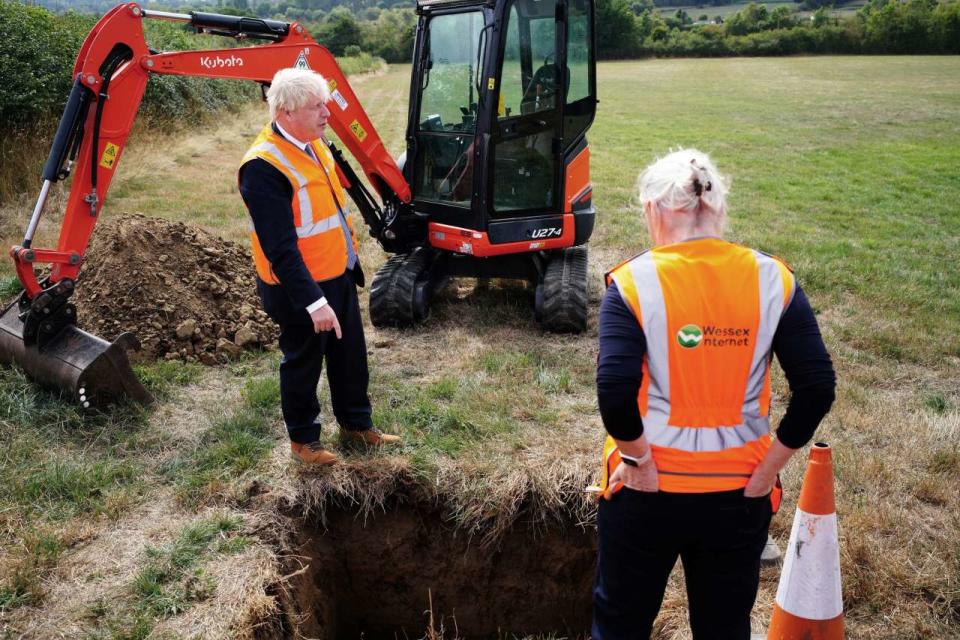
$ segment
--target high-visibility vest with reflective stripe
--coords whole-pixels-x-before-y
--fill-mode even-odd
[[[322,281],[337,277],[345,272],[348,258],[346,240],[341,221],[341,210],[350,233],[355,253],[358,248],[355,234],[347,212],[345,194],[336,173],[335,162],[328,147],[318,141],[311,142],[310,146],[319,162],[278,134],[268,125],[257,137],[243,159],[241,165],[255,158],[265,160],[287,177],[293,189],[292,205],[293,221],[298,236],[297,245],[306,266],[315,280]],[[251,219],[249,233],[256,270],[260,278],[271,285],[279,283],[257,237]]]
[[[773,335],[796,290],[793,274],[781,260],[758,251],[711,237],[657,247],[625,262],[607,274],[607,282],[615,281],[622,297],[640,323],[646,339],[642,384],[637,398],[646,436],[651,446],[662,492],[712,492],[743,488],[772,443],[768,418],[770,402],[770,369]],[[609,437],[605,447],[605,461],[614,442]]]

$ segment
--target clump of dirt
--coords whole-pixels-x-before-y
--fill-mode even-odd
[[[251,256],[246,248],[197,228],[174,222],[133,214],[123,218],[101,220],[91,240],[73,299],[78,309],[78,326],[109,341],[126,331],[133,332],[141,340],[142,348],[138,354],[130,354],[133,360],[157,358],[178,359],[212,365],[239,355],[243,350],[273,344],[278,332],[277,327],[260,308]]]

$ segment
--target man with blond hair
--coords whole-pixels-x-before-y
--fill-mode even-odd
[[[242,160],[238,176],[240,192],[249,212],[251,224],[250,238],[257,275],[258,291],[265,311],[280,326],[279,345],[283,355],[280,367],[281,407],[295,461],[313,465],[332,465],[338,458],[320,443],[319,404],[316,391],[325,358],[333,412],[343,437],[371,445],[395,443],[399,437],[381,433],[372,423],[370,402],[367,392],[369,380],[365,341],[356,288],[364,284],[356,237],[346,210],[346,195],[338,179],[334,158],[322,137],[330,112],[326,105],[331,95],[326,80],[313,70],[288,68],[277,72],[267,93],[271,121],[259,134]]]

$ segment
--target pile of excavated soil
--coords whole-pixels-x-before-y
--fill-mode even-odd
[[[243,349],[271,345],[277,337],[277,327],[260,308],[251,256],[246,248],[199,229],[179,223],[137,215],[130,215],[120,219],[106,219],[99,222],[91,240],[73,299],[78,309],[78,324],[82,329],[111,341],[125,331],[133,332],[142,343],[140,354],[129,354],[136,360],[159,358],[195,361],[213,365],[240,354]]]

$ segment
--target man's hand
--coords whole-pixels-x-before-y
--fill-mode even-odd
[[[328,303],[309,314],[313,322],[314,329],[316,333],[333,330],[339,340],[342,336],[341,328],[337,316]]]
[[[622,482],[626,487],[636,491],[647,492],[655,492],[659,491],[658,475],[655,463],[651,459],[638,467],[630,466],[621,462],[610,478],[611,485],[617,482]]]

